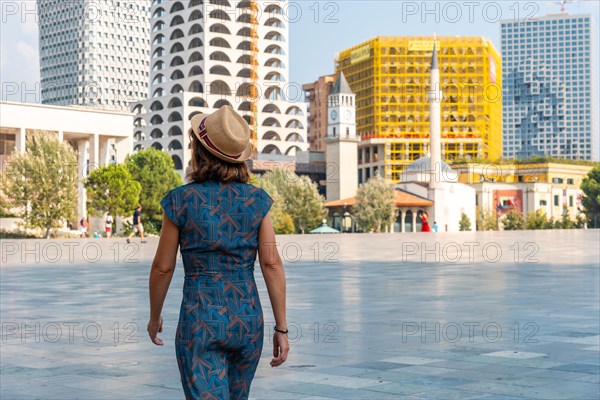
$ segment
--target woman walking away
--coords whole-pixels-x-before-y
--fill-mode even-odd
[[[286,286],[283,265],[275,246],[274,230],[268,213],[273,201],[264,190],[249,184],[249,171],[245,162],[252,152],[249,127],[245,120],[229,106],[225,106],[210,115],[196,115],[191,119],[192,167],[189,177],[190,183],[170,191],[161,202],[164,210],[162,231],[150,274],[150,320],[147,327],[150,338],[155,345],[163,345],[163,341],[157,335],[163,329],[162,308],[175,267],[178,247],[182,255],[185,278],[183,285],[183,295],[175,341],[177,360],[186,399],[247,399],[263,346],[263,314],[253,272],[257,253],[275,318],[272,367],[278,366],[286,361],[289,349],[286,320]]]

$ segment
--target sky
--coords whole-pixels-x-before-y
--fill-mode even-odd
[[[500,20],[531,17],[557,13],[561,10],[558,1],[451,1],[345,0],[339,1],[291,0],[286,12],[290,30],[289,50],[290,66],[289,81],[300,85],[314,81],[320,76],[334,72],[334,60],[338,52],[377,36],[431,35],[435,32],[440,36],[483,36],[489,38],[500,53]],[[40,102],[36,89],[39,84],[38,33],[35,0],[18,1],[0,0],[1,19],[0,30],[0,80],[2,84],[1,99],[12,101]],[[583,0],[566,5],[566,10],[572,14],[592,14],[595,22],[595,35],[599,33],[597,25],[600,20],[600,0]],[[20,89],[15,93],[9,93],[8,88],[14,88],[15,84]],[[600,53],[596,47],[595,59],[598,66]],[[596,80],[597,92],[600,80]]]

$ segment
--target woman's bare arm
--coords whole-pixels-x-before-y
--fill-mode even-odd
[[[179,242],[179,228],[164,214],[161,234],[158,247],[152,264],[149,281],[150,307],[150,321],[148,325],[148,330],[150,337],[155,344],[162,345],[163,341],[157,337],[157,333],[162,331],[162,320],[161,315],[162,309],[175,268],[177,253]]]
[[[265,281],[273,311],[277,330],[287,330],[286,315],[286,287],[284,267],[276,246],[274,231],[269,214],[263,219],[259,232],[259,244],[258,251],[259,261]],[[271,366],[279,366],[286,360],[289,349],[289,345],[287,335],[275,332],[273,341],[274,345],[273,354],[274,357],[271,362]]]

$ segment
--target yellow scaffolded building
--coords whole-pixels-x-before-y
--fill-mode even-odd
[[[377,172],[390,181],[398,182],[400,173],[413,161],[429,154],[429,104],[426,96],[429,85],[429,75],[434,37],[407,37],[378,37],[340,52],[336,61],[337,71],[343,71],[356,97],[356,113],[357,133],[361,138],[359,149],[359,181],[364,182]],[[438,51],[443,98],[441,106],[442,116],[441,128],[442,156],[447,162],[462,159],[476,159],[495,160],[502,155],[502,81],[501,59],[490,41],[482,37],[436,37]]]

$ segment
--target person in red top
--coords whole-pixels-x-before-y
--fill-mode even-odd
[[[428,223],[428,216],[426,212],[423,212],[421,215],[422,227],[421,231],[424,232],[429,232],[431,231]]]

